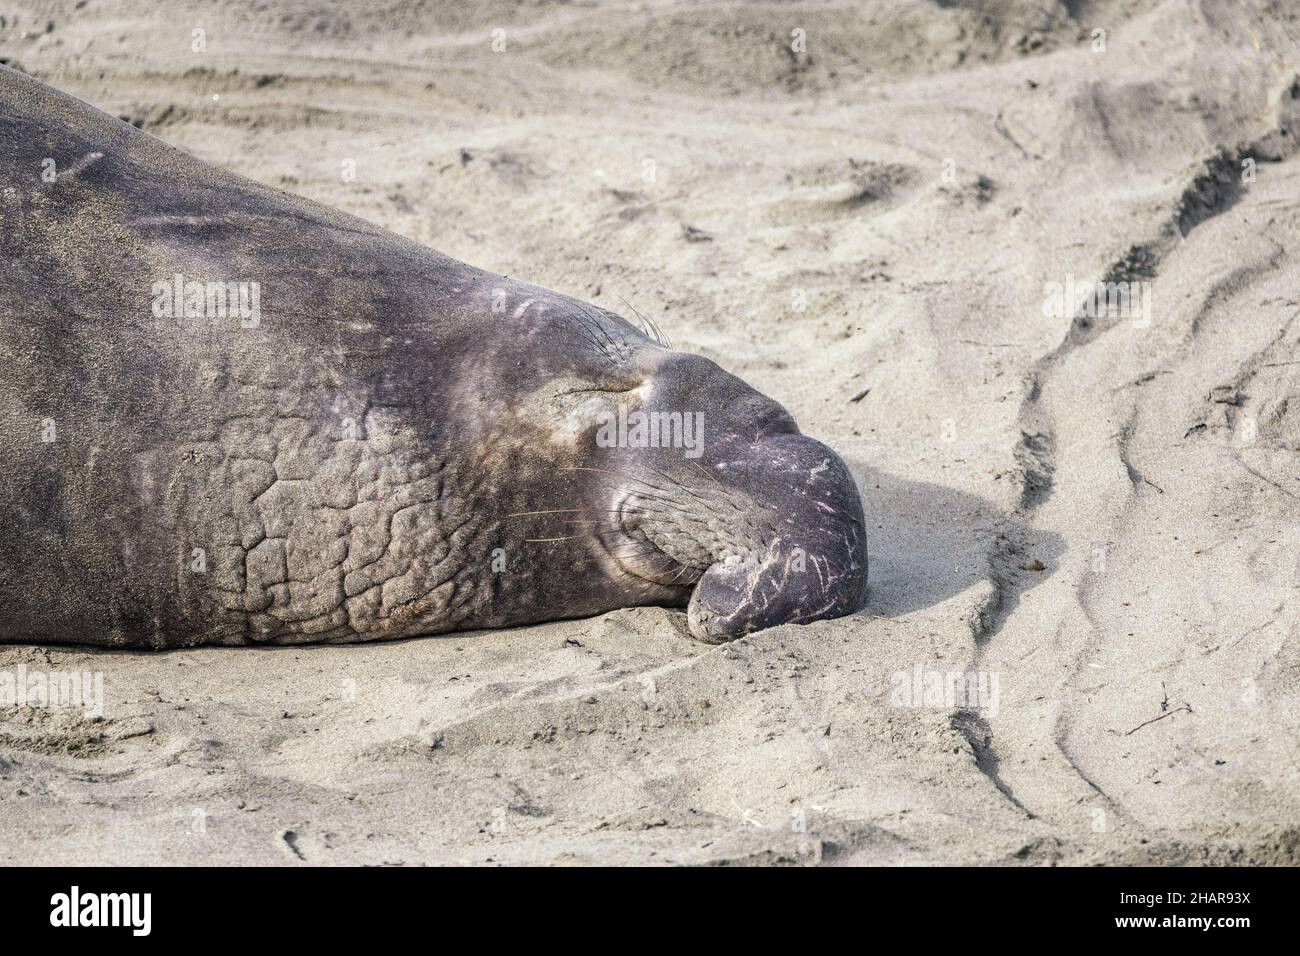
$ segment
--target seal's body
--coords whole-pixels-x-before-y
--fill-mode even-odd
[[[562,295],[470,267],[354,218],[220,171],[16,71],[0,67],[0,545],[0,641],[152,646],[370,640],[583,616],[635,604],[689,605],[693,635],[714,642],[776,624],[843,615],[856,607],[866,578],[865,536],[856,485],[836,455],[798,430],[783,409],[705,359],[668,350],[619,317]]]

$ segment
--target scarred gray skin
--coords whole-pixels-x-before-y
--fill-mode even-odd
[[[718,643],[766,627],[845,615],[859,604],[868,571],[862,509],[854,481],[836,454],[800,432],[784,409],[704,358],[665,349],[622,318],[562,295],[468,266],[354,218],[216,169],[17,71],[0,71],[0,641],[155,647],[387,639],[593,615],[628,605],[687,605],[691,634]],[[600,416],[623,403],[633,409],[704,413],[704,456],[689,460],[680,449],[600,448],[594,439]],[[261,322],[156,317],[153,285],[178,273],[189,279],[261,283]],[[55,159],[56,181],[41,179],[45,158]]]

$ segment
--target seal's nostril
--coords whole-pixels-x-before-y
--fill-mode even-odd
[[[780,435],[793,434],[799,434],[799,430],[794,420],[784,408],[769,400],[765,400],[763,408],[755,413],[751,427],[753,431],[753,439],[757,441]]]

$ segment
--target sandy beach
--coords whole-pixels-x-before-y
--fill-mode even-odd
[[[215,165],[344,210],[461,260],[655,321],[678,350],[703,354],[786,406],[804,430],[842,454],[866,505],[871,565],[867,603],[851,617],[762,631],[722,647],[690,640],[683,611],[644,606],[587,619],[378,644],[131,652],[0,645],[0,671],[100,673],[104,711],[0,706],[0,863],[379,865],[1296,864],[1300,859],[1300,10],[1281,0],[1016,0],[736,3],[377,0],[373,3],[0,0],[0,59]]]

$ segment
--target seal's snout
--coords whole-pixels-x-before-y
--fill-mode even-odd
[[[788,623],[805,623],[842,616],[855,610],[863,599],[868,573],[867,547],[862,506],[853,478],[837,455],[819,442],[799,434],[778,435],[761,442],[763,467],[747,476],[746,490],[769,511],[773,521],[773,535],[752,553],[728,556],[710,567],[699,580],[688,606],[688,622],[694,637],[708,643],[723,643],[762,629]]]

